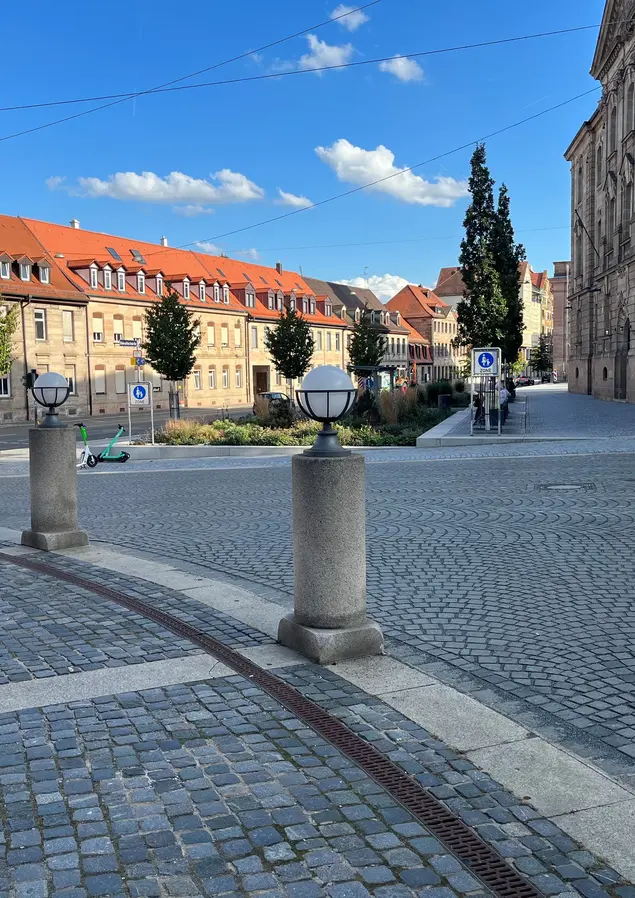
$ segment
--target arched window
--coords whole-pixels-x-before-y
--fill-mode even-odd
[[[596,184],[598,187],[601,185],[603,178],[603,150],[601,145],[597,149],[596,170]]]
[[[608,210],[607,231],[607,242],[609,246],[609,250],[613,248],[613,242],[616,225],[616,201],[614,197],[609,198]]]
[[[609,154],[612,154],[616,150],[617,142],[617,109],[615,105],[611,109],[609,116]]]
[[[583,169],[581,163],[578,168],[577,176],[576,195],[576,203],[579,205],[583,202]]]

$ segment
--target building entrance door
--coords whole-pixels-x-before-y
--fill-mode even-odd
[[[255,392],[256,394],[267,392],[269,387],[268,378],[268,371],[255,369],[254,372]]]

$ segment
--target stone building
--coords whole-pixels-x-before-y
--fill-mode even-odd
[[[553,335],[552,339],[553,351],[553,367],[559,381],[566,381],[568,374],[568,365],[569,349],[568,345],[569,315],[568,303],[570,262],[566,261],[554,262],[554,273],[551,279],[551,284],[553,299]]]
[[[454,379],[460,377],[460,370],[466,358],[466,351],[453,345],[457,332],[457,315],[454,308],[439,298],[433,290],[419,285],[407,285],[393,297],[386,305],[391,311],[400,312],[403,318],[419,333],[425,338],[431,350],[432,362],[430,377],[433,381],[444,379]]]
[[[602,85],[602,96],[595,111],[581,127],[564,155],[571,166],[572,261],[569,282],[569,345],[568,382],[570,391],[591,394],[599,398],[635,401],[635,366],[630,325],[635,315],[635,249],[631,236],[633,213],[633,187],[635,160],[635,0],[609,0],[606,5],[590,73]]]
[[[294,308],[309,321],[316,336],[315,364],[331,363],[346,369],[346,323],[334,313],[329,303],[320,300],[297,273],[221,257],[169,248],[165,239],[155,244],[82,230],[76,220],[66,226],[0,215],[0,309],[19,303],[20,317],[11,372],[0,379],[0,421],[33,419],[33,400],[22,384],[22,375],[31,370],[53,370],[66,375],[72,392],[63,410],[69,415],[118,414],[127,409],[127,385],[139,377],[133,358],[134,347],[143,343],[145,314],[171,284],[183,303],[200,319],[201,340],[192,374],[182,386],[183,405],[193,408],[250,408],[256,392],[269,389],[277,378],[263,344],[265,326],[274,326],[282,307]],[[168,408],[168,385],[146,365],[142,378],[153,383],[155,409]]]

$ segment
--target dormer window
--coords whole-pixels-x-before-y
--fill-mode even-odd
[[[331,304],[327,303],[326,305],[325,303],[325,315],[329,318],[332,314],[332,308]]]
[[[302,298],[302,310],[303,314],[307,314],[308,310],[308,302],[306,298]]]
[[[201,302],[205,302],[206,300],[206,286],[204,282],[199,283],[199,298]]]
[[[112,273],[109,268],[105,268],[103,272],[104,282],[104,289],[109,291],[112,290]]]
[[[96,266],[91,266],[89,269],[89,282],[91,289],[98,289],[98,275]]]
[[[282,311],[283,307],[283,296],[280,292],[277,295],[277,309],[278,311]]]
[[[2,260],[0,263],[0,278],[8,280],[10,278],[11,270],[10,262],[7,260]]]
[[[230,300],[230,295],[229,286],[224,284],[223,289],[223,301],[225,304],[229,304]]]
[[[213,296],[214,302],[220,302],[220,287],[218,283],[215,283],[213,289]]]
[[[310,314],[314,315],[316,312],[316,303],[314,299],[310,299]]]
[[[141,294],[145,294],[145,275],[142,271],[137,274],[137,291]]]
[[[184,299],[188,300],[190,297],[190,284],[189,280],[184,280],[183,283],[183,295]]]
[[[125,277],[125,273],[122,269],[117,272],[117,290],[120,292],[125,292],[126,288]]]
[[[245,303],[246,307],[253,308],[255,307],[255,294],[246,292],[245,297]]]
[[[156,279],[156,293],[159,297],[163,295],[163,278],[159,275]]]
[[[354,318],[355,316],[355,322],[358,323],[360,322],[360,317],[361,317],[359,308],[358,310],[356,308]]]
[[[39,279],[42,284],[50,284],[50,268],[47,264],[42,264],[38,266],[39,272]]]
[[[21,280],[25,281],[29,281],[31,276],[31,266],[27,263],[20,263],[19,268],[20,276]]]
[[[290,311],[296,311],[296,301],[295,297],[291,297],[289,303],[289,307]]]
[[[269,293],[268,296],[268,308],[269,310],[273,310],[275,306],[275,296],[273,293]]]
[[[371,311],[371,323],[375,324],[375,311]],[[381,323],[383,324],[383,316],[382,314],[382,319]]]

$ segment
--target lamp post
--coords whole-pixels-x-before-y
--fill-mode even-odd
[[[77,489],[76,440],[73,430],[61,422],[57,410],[67,399],[70,391],[66,379],[61,375],[54,372],[46,372],[38,377],[32,387],[32,393],[36,402],[48,409],[40,426],[29,429],[29,449],[31,528],[22,532],[21,544],[48,551],[88,545],[88,535],[77,527]]]
[[[363,656],[380,654],[383,650],[383,635],[378,625],[366,616],[365,506],[364,495],[364,457],[341,446],[332,424],[349,412],[355,399],[356,389],[349,375],[334,366],[322,366],[312,370],[305,378],[301,389],[296,391],[298,403],[305,414],[323,424],[314,445],[292,459],[292,500],[294,571],[294,611],[279,622],[278,641],[323,664]]]

